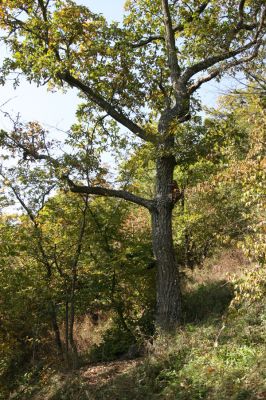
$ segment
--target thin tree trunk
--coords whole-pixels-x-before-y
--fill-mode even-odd
[[[69,303],[68,298],[65,303],[65,351],[67,360],[68,360],[69,350]]]
[[[124,314],[123,307],[120,301],[115,299],[115,293],[117,284],[116,273],[115,267],[114,266],[112,281],[111,291],[110,295],[113,309],[114,309],[117,314],[118,317],[121,324],[126,332],[128,332],[135,340],[135,336],[127,324],[125,319]],[[111,252],[110,255],[111,259],[113,258],[113,254]]]
[[[57,317],[55,308],[54,304],[51,303],[50,308],[50,315],[52,327],[54,333],[56,346],[59,354],[63,359],[63,349],[60,332],[59,327],[57,321]]]
[[[84,200],[84,208],[82,213],[82,217],[79,235],[77,245],[76,251],[74,257],[72,261],[71,272],[72,276],[71,277],[71,287],[69,305],[70,303],[69,324],[69,343],[71,348],[72,364],[72,368],[77,368],[79,363],[78,355],[78,351],[76,343],[74,339],[74,334],[75,312],[75,299],[76,287],[78,276],[78,264],[82,250],[83,239],[85,234],[86,222],[86,218],[88,207],[88,200],[89,198],[87,194]]]
[[[157,309],[156,322],[158,328],[167,331],[172,329],[178,325],[181,321],[181,297],[180,280],[178,268],[175,257],[172,233],[172,212],[174,204],[172,196],[173,178],[173,173],[175,165],[175,160],[173,156],[160,157],[157,161],[157,174],[156,197],[156,206],[152,213],[152,224],[153,250],[157,265]]]
[[[74,369],[78,367],[78,352],[76,344],[74,338],[74,332],[75,312],[75,300],[76,280],[76,268],[73,272],[70,302],[70,308],[69,329],[69,343],[71,347],[72,365]]]

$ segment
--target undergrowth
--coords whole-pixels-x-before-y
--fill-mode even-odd
[[[147,353],[133,366],[118,373],[112,370],[106,380],[99,373],[93,383],[88,378],[87,371],[88,365],[75,372],[65,372],[50,368],[44,368],[31,376],[25,376],[29,380],[22,384],[23,389],[14,393],[12,399],[55,400],[140,400],[144,399],[195,400],[262,400],[266,398],[266,305],[261,293],[265,292],[265,272],[260,272],[263,278],[256,282],[257,290],[254,286],[254,280],[250,280],[250,273],[243,278],[236,278],[230,282],[222,277],[216,281],[210,280],[195,282],[188,288],[185,300],[186,319],[183,326],[174,335],[159,335],[153,338],[153,345],[147,349]],[[94,360],[103,359],[106,353],[106,360],[116,355],[120,357],[130,343],[119,329],[105,333],[104,342],[94,350]],[[252,293],[252,296],[239,296],[245,288],[245,293]]]

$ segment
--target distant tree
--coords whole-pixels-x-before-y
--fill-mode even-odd
[[[60,194],[51,198],[55,184],[48,172],[41,168],[29,168],[27,163],[17,168],[2,169],[0,173],[1,181],[7,189],[6,193],[17,202],[23,212],[24,216],[14,215],[14,220],[18,229],[13,228],[17,234],[17,240],[21,242],[18,248],[17,257],[26,255],[25,269],[33,264],[37,266],[41,276],[39,281],[40,289],[45,291],[47,295],[45,308],[47,317],[51,324],[58,352],[67,362],[75,367],[78,363],[78,352],[74,337],[74,328],[76,308],[76,297],[78,274],[78,269],[86,236],[88,201],[88,195],[76,197],[72,194],[60,196]],[[63,303],[64,307],[63,318],[65,327],[64,346],[61,338],[60,325],[62,318],[62,312],[58,313],[58,303]],[[8,258],[10,253],[7,248],[3,255]],[[24,245],[24,253],[19,251]]]
[[[122,146],[124,135],[116,128],[121,125],[131,134],[130,141],[135,144],[148,143],[152,150],[152,156],[156,165],[154,198],[145,198],[123,188],[119,189],[93,184],[91,179],[84,180],[84,174],[73,175],[68,168],[58,174],[68,183],[71,192],[120,198],[147,208],[151,214],[153,251],[157,266],[157,325],[163,329],[170,329],[181,321],[182,311],[179,270],[176,261],[172,236],[172,214],[175,204],[182,199],[181,187],[173,181],[173,175],[181,149],[178,142],[179,126],[188,122],[195,112],[194,94],[203,84],[213,79],[218,79],[228,71],[237,71],[257,57],[263,44],[266,8],[263,0],[219,1],[215,0],[179,2],[175,0],[143,0],[126,2],[126,13],[122,27],[115,23],[108,24],[103,16],[92,13],[87,7],[78,5],[69,0],[56,1],[32,0],[4,0],[0,6],[0,26],[4,33],[1,40],[9,47],[10,56],[4,60],[1,71],[3,83],[11,71],[18,71],[17,82],[21,73],[29,80],[40,85],[47,84],[55,90],[62,87],[77,88],[84,102],[79,111],[79,116],[94,126],[94,142],[106,140]],[[45,147],[38,148],[35,143],[21,142],[15,132],[12,139],[24,152],[24,157],[49,161],[58,171],[60,164],[47,153]],[[74,166],[73,158],[69,162]]]
[[[44,279],[44,272],[40,265],[25,251],[25,245],[28,241],[27,229],[24,225],[19,223],[15,215],[6,215],[0,218],[0,241],[1,245],[0,268],[0,277],[1,281],[0,292],[0,339],[1,343],[0,348],[0,380],[1,394],[5,387],[11,384],[12,380],[21,367],[30,361],[33,365],[39,358],[40,352],[49,340],[49,332],[51,324],[49,304],[49,294],[47,288],[43,283]]]
[[[241,144],[242,148],[245,147],[245,151],[240,159],[235,158],[231,156],[231,162],[221,175],[218,185],[234,183],[240,185],[241,191],[239,198],[243,205],[242,216],[247,217],[249,222],[244,232],[242,244],[243,248],[251,259],[261,265],[265,265],[266,261],[266,244],[265,240],[266,224],[266,127],[266,95],[263,86],[263,76],[258,76],[256,81],[251,84],[247,89],[236,93],[231,96],[225,96],[222,105],[223,121],[232,121],[228,128],[229,132],[234,125],[234,131],[241,130],[244,134],[246,138]]]

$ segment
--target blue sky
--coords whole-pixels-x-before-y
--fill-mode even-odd
[[[122,19],[123,12],[123,8],[125,1],[126,0],[82,0],[84,1],[78,0],[77,3],[83,4],[89,7],[92,11],[101,13],[109,20],[114,20],[118,21]]]
[[[43,124],[46,128],[50,129],[54,127],[64,130],[68,129],[75,119],[75,111],[78,103],[77,92],[71,89],[67,94],[58,92],[54,93],[47,92],[46,87],[37,87],[22,80],[20,87],[14,90],[11,82],[0,89],[0,105],[8,101],[8,103],[2,108],[14,115],[20,113],[23,121],[38,121]],[[86,5],[95,12],[103,13],[108,20],[121,20],[123,12],[123,5],[125,0],[80,0],[76,2]],[[225,79],[219,85],[215,82],[208,84],[200,90],[200,95],[203,99],[205,104],[214,105],[218,95],[227,89],[232,85],[232,81]],[[0,128],[8,129],[9,124],[7,119],[0,115]],[[2,48],[0,53],[3,58],[6,49]]]
[[[0,105],[9,102],[2,108],[14,115],[20,113],[23,121],[35,120],[40,122],[47,128],[55,127],[66,131],[73,122],[74,123],[76,107],[79,102],[75,90],[70,90],[67,94],[58,92],[54,93],[48,92],[45,87],[36,87],[36,85],[30,84],[23,80],[18,88],[15,91],[11,82],[0,88]],[[76,2],[86,5],[95,12],[103,13],[108,20],[121,20],[123,13],[123,8],[124,0],[84,0]],[[10,126],[7,118],[0,114],[0,127],[7,130]],[[3,57],[6,49],[2,47],[0,55]]]

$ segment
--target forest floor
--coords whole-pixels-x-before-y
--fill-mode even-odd
[[[72,372],[64,373],[60,373],[53,371],[48,371],[47,377],[42,378],[50,383],[42,388],[42,389],[32,396],[32,400],[44,400],[61,398],[63,399],[68,397],[64,397],[64,393],[67,387],[68,396],[72,390],[72,399],[94,399],[94,392],[99,392],[103,388],[114,385],[115,381],[127,374],[131,374],[132,371],[143,362],[143,358],[136,358],[138,359],[126,360],[122,360],[103,362],[83,367],[74,373]],[[79,390],[76,388],[80,386]]]
[[[81,369],[81,375],[86,381],[88,385],[93,386],[99,386],[107,384],[111,382],[115,378],[120,375],[127,373],[141,363],[142,359],[138,358],[131,360],[119,360],[117,361],[100,363],[93,366],[88,367]]]

